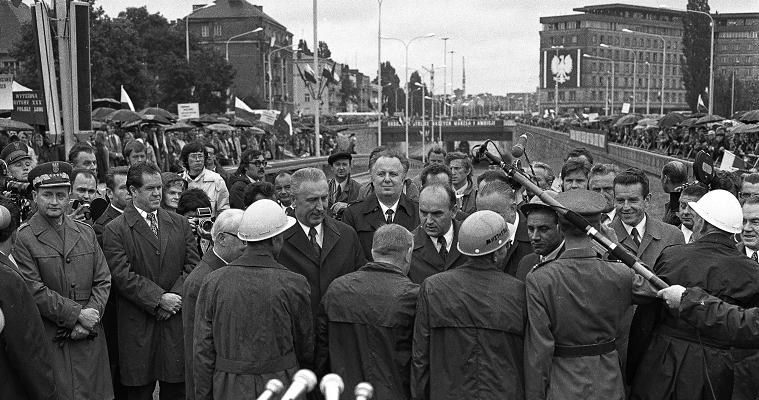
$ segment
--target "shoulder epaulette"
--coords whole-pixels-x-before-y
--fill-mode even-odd
[[[27,222],[23,222],[19,227],[18,229],[19,231],[31,225]]]

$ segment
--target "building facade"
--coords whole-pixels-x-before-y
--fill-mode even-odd
[[[683,79],[684,58],[682,40],[684,11],[620,4],[609,4],[582,7],[574,9],[578,14],[544,17],[540,19],[542,26],[540,33],[540,83],[538,91],[540,108],[544,110],[558,108],[560,114],[567,112],[591,112],[619,114],[624,103],[629,104],[629,112],[659,113],[663,101],[664,112],[688,110]],[[756,35],[759,30],[759,14],[712,14],[715,21],[715,51],[714,73],[732,74],[734,69],[740,78],[759,77],[759,42]]]
[[[294,113],[301,115],[314,115],[314,105],[313,100],[319,93],[319,84],[307,84],[301,76],[307,68],[313,68],[313,56],[299,55],[295,58],[292,78],[294,91]],[[327,84],[323,76],[317,73],[316,77],[319,83],[325,81],[325,86],[322,90],[321,95],[320,114],[325,115],[334,115],[335,113],[343,111],[341,107],[340,82]],[[319,72],[325,67],[331,71],[334,68],[339,78],[342,72],[342,65],[329,59],[319,59]]]
[[[9,0],[0,0],[0,73],[13,73],[18,66],[17,60],[10,55],[10,51],[14,48],[15,42],[21,38],[21,26],[31,20],[31,13],[30,8],[26,4],[22,3],[17,7],[13,6]]]
[[[271,102],[271,109],[293,112],[293,53],[291,48],[293,44],[292,34],[285,27],[263,12],[263,8],[243,0],[216,0],[214,4],[197,8],[187,17],[187,24],[190,34],[198,38],[200,45],[213,47],[226,57],[235,70],[235,76],[231,93],[256,109],[268,109]]]

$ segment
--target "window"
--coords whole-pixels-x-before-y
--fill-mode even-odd
[[[215,24],[214,27],[214,36],[221,36],[222,34],[222,26],[219,24]]]
[[[572,44],[576,44],[578,39],[576,35],[572,35],[574,36],[571,36],[571,42]]]
[[[203,25],[201,28],[201,36],[204,37],[208,37],[210,34],[210,27],[207,25]]]
[[[310,102],[311,100],[310,95],[307,91],[304,95],[304,101],[306,102]]]
[[[575,101],[576,99],[576,92],[573,90],[569,92],[569,95],[570,101]]]

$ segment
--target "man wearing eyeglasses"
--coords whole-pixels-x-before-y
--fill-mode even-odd
[[[753,195],[759,195],[759,173],[752,173],[744,176],[743,175],[740,194],[739,201],[743,202],[747,199]]]
[[[181,153],[180,158],[185,170],[181,177],[188,182],[188,188],[199,188],[205,192],[210,200],[213,213],[217,215],[222,211],[230,208],[230,195],[224,180],[218,173],[208,170],[205,166],[205,161],[207,157],[204,144],[199,142],[192,142],[184,146]]]
[[[267,162],[264,157],[262,152],[256,149],[247,149],[242,155],[240,164],[234,176],[230,178],[229,190],[230,196],[230,206],[233,208],[245,209],[244,195],[246,187],[250,184],[256,182],[265,181]]]

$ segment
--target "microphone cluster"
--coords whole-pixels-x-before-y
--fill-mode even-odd
[[[312,371],[305,369],[297,371],[293,376],[292,383],[278,400],[294,400],[307,393],[311,392],[316,387],[317,381],[316,375]],[[342,378],[336,374],[328,374],[323,377],[319,385],[319,389],[324,396],[326,400],[339,400],[344,388],[344,384]],[[274,400],[284,389],[283,383],[277,379],[272,379],[267,382],[265,391],[258,396],[256,400]],[[361,382],[354,388],[354,395],[356,400],[370,400],[373,395],[373,388],[371,384],[365,382]]]

